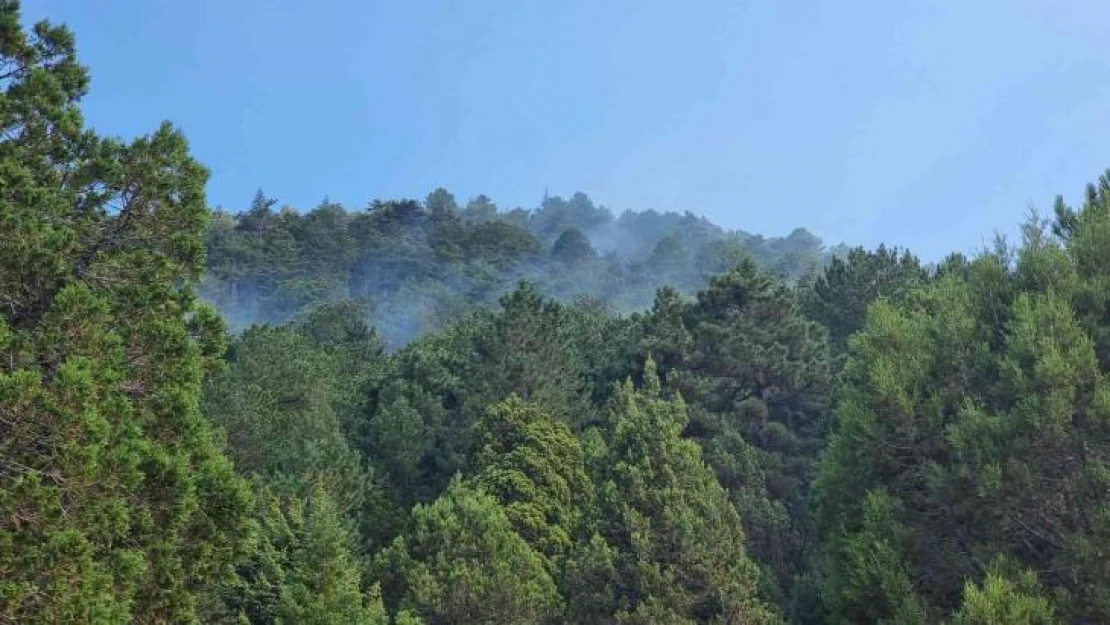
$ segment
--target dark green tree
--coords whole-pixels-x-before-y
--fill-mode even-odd
[[[535,404],[556,419],[573,424],[587,417],[588,411],[585,384],[580,367],[581,353],[566,321],[568,312],[557,303],[542,296],[531,283],[520,283],[516,289],[501,299],[501,310],[494,319],[489,331],[478,337],[476,349],[480,359],[480,371],[475,371],[483,407],[514,393],[527,402]]]
[[[803,291],[804,312],[828,330],[830,346],[839,351],[847,350],[847,338],[864,327],[868,305],[880,297],[899,302],[911,291],[926,282],[927,274],[916,257],[907,252],[880,245],[875,251],[869,251],[859,247],[849,250],[846,257],[833,257],[828,266]]]
[[[205,622],[247,622],[255,624],[302,623],[388,623],[376,584],[364,584],[356,537],[350,525],[326,491],[320,488],[311,489],[305,497],[277,495],[263,485],[258,492],[253,548],[248,557],[237,564],[235,578],[223,585],[215,595],[219,602],[205,616]]]
[[[589,241],[578,228],[570,228],[561,233],[552,246],[551,254],[554,259],[565,264],[572,265],[595,259],[597,255]]]
[[[340,398],[336,385],[344,373],[329,355],[292,327],[276,328],[255,325],[233,344],[229,354],[229,366],[211,379],[206,388],[205,412],[227,432],[229,452],[241,473],[259,476],[280,493],[307,496],[311,488],[321,487],[331,495],[345,514],[359,514],[371,484],[357,451],[350,446],[336,408]]]
[[[706,458],[741,510],[751,556],[765,569],[763,596],[785,606],[795,579],[806,565],[814,537],[809,511],[809,488],[815,469],[815,458],[823,442],[825,420],[833,374],[823,328],[802,316],[795,294],[747,259],[727,273],[714,278],[693,302],[684,302],[673,290],[660,290],[652,314],[640,319],[639,355],[657,355],[666,374],[668,391],[680,393],[689,403],[690,420],[683,433],[702,442]]]
[[[493,221],[497,219],[498,211],[496,206],[490,198],[484,195],[479,195],[469,201],[463,211],[463,218],[467,221],[473,223],[484,223]]]

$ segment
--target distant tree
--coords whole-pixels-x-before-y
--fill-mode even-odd
[[[466,248],[469,256],[473,259],[488,263],[499,270],[506,270],[523,261],[538,259],[543,246],[528,230],[499,221],[480,222],[466,231]]]
[[[297,270],[307,276],[326,283],[326,287],[338,293],[346,293],[346,280],[348,268],[358,253],[349,227],[350,215],[339,205],[326,200],[303,216],[297,215],[288,220],[285,228],[292,233],[297,249]]]
[[[248,209],[239,221],[238,227],[240,231],[262,235],[276,216],[272,208],[279,200],[266,196],[260,187],[255,194]]]
[[[597,254],[583,233],[578,228],[569,228],[562,233],[552,246],[551,256],[558,261],[569,264],[574,264],[596,258]]]
[[[570,228],[576,228],[583,232],[587,232],[612,219],[612,215],[606,208],[595,206],[588,196],[582,193],[576,193],[568,200],[555,196],[546,196],[538,209],[530,216],[529,228],[545,241],[552,242],[563,232]]]
[[[455,197],[451,192],[442,187],[438,187],[427,196],[424,204],[425,208],[431,216],[446,214],[458,214],[460,209]]]
[[[484,195],[479,195],[468,202],[463,212],[463,217],[467,222],[474,223],[485,223],[496,220],[498,215],[498,210],[496,206],[490,198]]]
[[[224,312],[234,330],[242,330],[253,322],[283,322],[302,315],[318,305],[351,298],[368,301],[377,331],[394,348],[428,331],[442,328],[480,307],[489,306],[522,278],[534,283],[542,293],[565,304],[581,297],[598,299],[620,313],[648,306],[655,290],[667,283],[686,295],[704,287],[707,279],[749,257],[764,269],[784,265],[793,275],[818,264],[825,254],[818,240],[801,230],[784,239],[768,239],[725,230],[694,214],[625,212],[618,221],[582,193],[567,199],[547,197],[539,209],[499,212],[489,199],[480,195],[461,210],[452,194],[441,187],[429,194],[423,203],[407,200],[376,200],[364,211],[348,211],[326,199],[312,211],[300,212],[288,206],[275,214],[272,200],[259,191],[249,209],[235,215],[220,211],[207,233],[208,268],[200,293]]]
[[[428,242],[439,262],[458,262],[463,260],[464,229],[458,205],[453,194],[442,188],[438,188],[428,196],[425,202],[429,223]]]

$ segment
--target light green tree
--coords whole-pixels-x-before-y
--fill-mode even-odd
[[[901,619],[900,608],[911,595],[928,622],[960,611],[973,622],[1005,617],[1008,609],[1048,614],[1029,602],[1003,600],[1014,577],[989,573],[988,563],[998,554],[1037,574],[1052,613],[1069,622],[1100,622],[1110,618],[1110,572],[1102,546],[1110,535],[1110,507],[1107,503],[1110,401],[1105,359],[1107,266],[1102,260],[1110,235],[1110,213],[1101,191],[1094,189],[1080,213],[1061,212],[1054,236],[1035,220],[1025,224],[1022,245],[1014,249],[1002,242],[962,268],[954,269],[898,304],[880,301],[871,307],[865,328],[852,339],[831,434],[815,489],[826,548],[823,596],[833,622]],[[889,502],[877,534],[873,505],[879,495]],[[884,557],[866,557],[867,550],[881,543]],[[866,583],[867,576],[892,583]]]
[[[583,454],[578,441],[566,425],[552,420],[533,406],[526,405],[517,395],[491,407],[477,426],[477,450],[473,464],[474,484],[499,500],[516,532],[549,560],[549,569],[553,574],[570,548],[578,530],[583,506],[592,499],[593,485],[585,470]]]
[[[962,602],[959,610],[952,621],[953,625],[1052,625],[1061,621],[1056,617],[1050,602],[1043,595],[1043,591],[1035,574],[1030,571],[1008,571],[1012,566],[1001,560],[992,564],[981,585],[969,581],[965,584]]]
[[[413,528],[380,556],[378,566],[383,572],[383,588],[391,602],[420,616],[430,624],[465,623],[483,624],[518,623],[540,623],[560,613],[562,602],[554,581],[545,568],[543,558],[515,533],[503,509],[493,497],[456,479],[436,501],[426,505],[418,504],[413,510]]]
[[[317,488],[312,493],[304,509],[295,506],[289,511],[298,539],[287,564],[288,572],[281,588],[276,613],[278,623],[313,625],[385,625],[388,621],[377,587],[373,587],[369,597],[361,591],[362,577],[358,561],[354,556],[356,542],[338,508],[324,489]]]
[[[629,380],[620,389],[611,406],[608,454],[597,475],[599,508],[596,524],[600,537],[615,549],[615,576],[612,601],[620,619],[638,623],[665,614],[700,622],[774,622],[775,617],[756,597],[759,572],[746,553],[740,517],[710,469],[702,460],[698,443],[681,437],[688,418],[683,400],[663,398],[654,362],[649,359],[645,367],[643,390],[636,391]],[[593,574],[605,567],[605,549],[598,544],[585,553],[596,563],[591,566],[576,564],[577,569]]]

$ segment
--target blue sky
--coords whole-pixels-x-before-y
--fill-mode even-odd
[[[211,168],[210,203],[243,208],[257,187],[297,208],[311,208],[325,195],[354,208],[380,197],[421,197],[443,185],[462,199],[485,192],[504,208],[536,205],[545,188],[566,196],[579,189],[611,208],[693,210],[729,227],[777,236],[803,225],[832,243],[907,245],[930,260],[953,250],[974,251],[1000,229],[1012,233],[1031,203],[1047,213],[1057,192],[1072,200],[1110,164],[1110,25],[1103,0],[837,0],[781,1],[569,0],[552,1],[452,0],[192,0],[24,0],[25,18],[67,22],[77,33],[79,50],[95,81],[84,106],[90,123],[103,133],[133,137],[169,118],[185,130],[198,157]]]

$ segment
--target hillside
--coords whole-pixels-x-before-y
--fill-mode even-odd
[[[460,205],[449,191],[437,189],[422,202],[410,200],[373,201],[365,210],[350,210],[326,201],[312,210],[276,209],[277,203],[259,191],[248,209],[235,213],[218,211],[209,225],[207,236],[207,267],[201,293],[239,330],[255,322],[285,322],[324,302],[354,299],[363,302],[377,331],[395,346],[483,306],[489,306],[523,279],[535,283],[541,292],[565,302],[588,298],[618,313],[649,308],[657,288],[667,284],[688,295],[707,285],[708,278],[749,257],[762,267],[791,282],[815,271],[827,257],[820,239],[800,228],[784,238],[766,238],[740,231],[729,231],[693,214],[626,211],[618,216],[578,192],[569,199],[545,197],[537,209],[501,211],[484,195]]]

